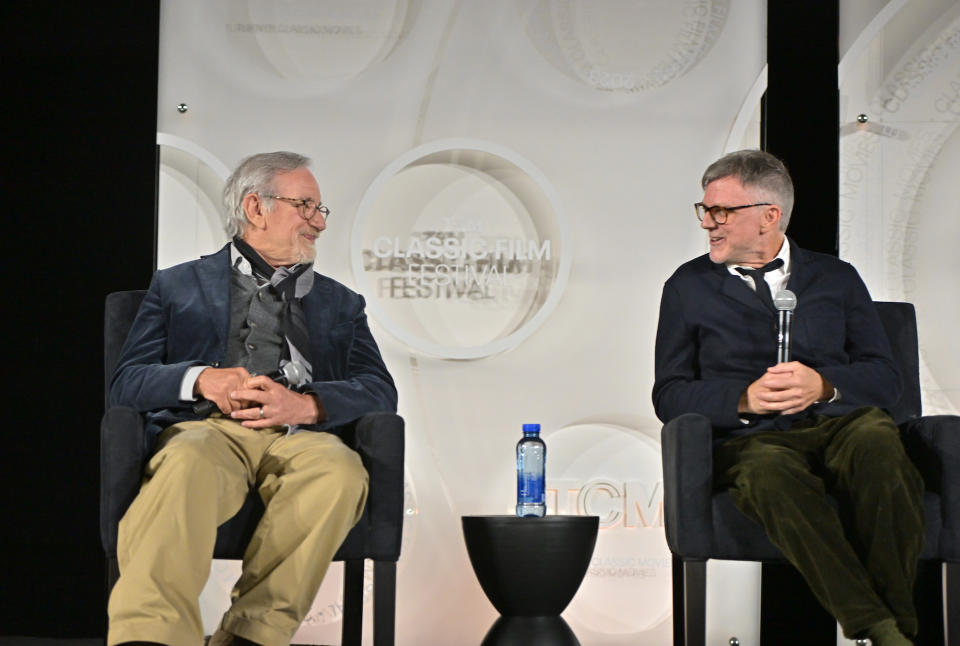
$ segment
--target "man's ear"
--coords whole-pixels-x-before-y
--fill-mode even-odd
[[[261,229],[265,228],[265,211],[263,203],[258,194],[254,193],[250,193],[243,197],[241,205],[244,213],[250,225],[256,229]]]
[[[782,212],[779,206],[775,205],[770,205],[765,207],[765,209],[761,217],[761,227],[764,232],[771,230],[779,229],[779,223],[782,216]]]

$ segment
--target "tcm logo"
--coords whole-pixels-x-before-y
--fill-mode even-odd
[[[596,479],[585,482],[569,479],[548,479],[546,493],[548,510],[555,514],[598,515],[601,529],[608,529],[622,524],[625,528],[659,528],[664,526],[662,482],[658,481],[652,484],[638,481],[615,482],[607,479]]]

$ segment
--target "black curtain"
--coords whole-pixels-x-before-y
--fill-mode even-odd
[[[761,131],[762,148],[785,161],[795,183],[796,201],[788,233],[801,247],[838,256],[839,159],[838,24],[838,0],[769,0],[767,44],[768,84],[763,103]]]
[[[839,154],[838,31],[839,27],[838,0],[768,0],[767,43],[768,83],[762,106],[761,147],[782,159],[788,168],[795,183],[795,203],[788,233],[801,247],[838,256],[839,188]],[[764,565],[762,574],[761,621],[762,643],[787,646],[831,643],[835,640],[836,622],[818,603],[797,571],[790,565]]]
[[[4,278],[4,356],[7,375],[3,410],[3,528],[0,532],[3,577],[0,634],[67,637],[103,635],[105,620],[103,556],[98,535],[99,421],[104,406],[102,350],[103,302],[109,291],[146,286],[154,268],[157,159],[156,137],[159,0],[92,2],[46,1],[1,3],[0,14],[5,82],[3,104],[4,145],[7,171],[3,173]]]

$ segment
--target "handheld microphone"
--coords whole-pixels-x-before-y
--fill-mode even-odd
[[[277,383],[289,388],[301,385],[307,381],[307,375],[304,367],[299,361],[281,361],[280,367],[276,370],[264,375]],[[212,401],[206,399],[202,399],[192,406],[194,413],[204,418],[219,409],[217,404]]]
[[[773,300],[778,313],[777,332],[778,343],[777,348],[777,363],[789,362],[791,353],[791,336],[793,313],[797,304],[797,297],[791,290],[784,289],[777,292]]]

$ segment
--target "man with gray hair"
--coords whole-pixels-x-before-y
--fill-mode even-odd
[[[729,489],[738,509],[763,526],[772,543],[797,567],[820,602],[838,620],[848,638],[868,636],[875,646],[906,646],[918,628],[912,588],[924,535],[921,477],[907,457],[894,421],[880,408],[895,404],[902,387],[884,330],[866,288],[854,267],[831,256],[803,250],[784,235],[793,203],[793,184],[782,162],[766,152],[751,150],[730,153],[709,166],[702,179],[703,199],[694,206],[701,228],[708,233],[709,253],[684,264],[664,283],[656,343],[653,400],[659,418],[666,422],[688,412],[708,417],[714,431],[714,485]],[[777,363],[776,311],[771,294],[786,288],[795,293],[798,304],[792,338],[792,361]],[[846,536],[839,515],[823,495],[829,490],[854,519],[852,536]]]
[[[358,454],[341,442],[336,430],[370,412],[396,411],[397,391],[366,323],[363,297],[313,270],[315,242],[330,216],[306,157],[285,151],[248,156],[228,179],[224,190],[226,231],[233,240],[216,254],[156,272],[129,334],[111,384],[110,402],[143,411],[153,454],[146,466],[141,490],[120,523],[117,549],[120,576],[110,596],[108,644],[202,645],[203,633],[198,598],[207,579],[217,528],[239,510],[252,487],[256,487],[266,509],[244,556],[242,573],[233,590],[231,605],[209,643],[287,645],[308,610],[333,555],[363,511],[369,479]],[[283,387],[267,375],[293,364],[302,384],[295,388]]]

